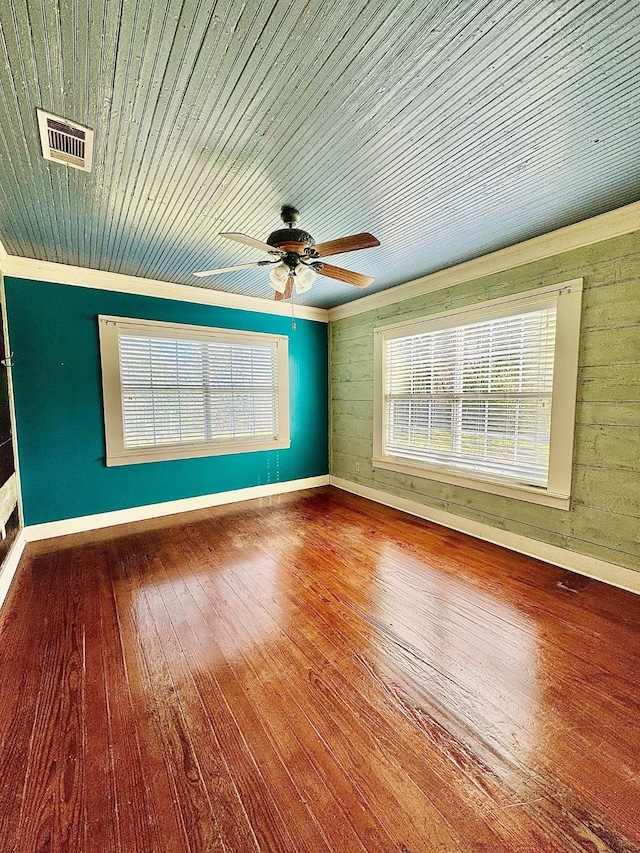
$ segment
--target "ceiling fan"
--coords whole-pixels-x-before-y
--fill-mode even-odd
[[[325,276],[359,287],[368,287],[375,279],[371,277],[326,263],[320,259],[331,255],[379,246],[379,241],[369,233],[361,233],[318,244],[308,232],[296,227],[299,214],[294,207],[282,206],[281,217],[286,227],[273,231],[264,242],[240,233],[224,233],[220,236],[266,252],[270,255],[269,259],[227,267],[196,272],[194,275],[201,277],[256,267],[270,267],[269,282],[276,292],[275,300],[285,300],[291,297],[294,289],[298,294],[306,292],[311,288],[318,273]]]

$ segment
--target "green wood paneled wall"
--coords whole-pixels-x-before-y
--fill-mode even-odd
[[[447,512],[640,571],[640,236],[638,232],[431,293],[386,307],[333,322],[330,329],[331,392],[331,474]],[[563,511],[433,481],[372,468],[373,390],[373,330],[378,326],[579,277],[584,279],[577,415],[574,454],[571,510]]]

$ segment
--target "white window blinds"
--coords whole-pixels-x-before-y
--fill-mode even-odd
[[[105,432],[106,465],[112,466],[230,454],[277,450],[290,447],[288,339],[286,335],[101,315],[99,321]]]
[[[518,314],[400,337],[387,338],[384,347],[384,453],[388,455],[448,469],[546,487],[548,478],[552,390],[553,386],[556,308],[555,304],[532,310],[521,309]]]
[[[125,333],[119,335],[119,349],[124,449],[128,449],[208,442],[230,442],[276,439],[278,434],[278,376],[275,344],[253,344],[134,335]]]

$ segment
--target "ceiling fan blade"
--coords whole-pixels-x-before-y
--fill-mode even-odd
[[[289,275],[286,284],[284,291],[275,293],[275,300],[277,301],[286,300],[291,298],[293,289],[294,281],[293,275]]]
[[[194,275],[198,277],[203,277],[234,271],[262,266],[265,262],[263,261],[249,263],[214,269],[195,272]]]
[[[276,254],[282,256],[283,252],[275,247],[244,234],[232,232],[233,233],[221,233],[220,236],[260,250]]]
[[[367,287],[376,280],[372,277],[322,262],[322,268],[317,271],[322,275],[359,287]]]
[[[358,234],[318,244],[313,247],[320,257],[362,249],[372,248],[380,245],[380,242],[370,233],[364,232]]]

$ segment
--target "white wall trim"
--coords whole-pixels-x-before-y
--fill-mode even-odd
[[[0,271],[4,271],[4,267],[5,263],[9,256],[1,240],[0,243]]]
[[[97,514],[25,526],[24,535],[27,542],[32,542],[59,536],[82,532],[201,509],[323,486],[329,485],[329,474],[320,476],[256,486],[224,492],[136,507]]]
[[[329,322],[334,321],[384,307],[437,290],[466,282],[478,278],[512,269],[519,266],[640,230],[640,201],[620,208],[480,257],[445,269],[392,288],[360,298],[329,310]]]
[[[2,259],[0,254],[4,275],[54,283],[189,302],[283,316],[291,316],[291,303],[239,295],[196,286],[179,284],[144,278],[9,255]],[[328,323],[328,311],[325,309],[295,305],[296,318]]]
[[[0,571],[0,608],[2,607],[7,595],[12,581],[15,575],[26,544],[23,528],[18,533]]]
[[[526,555],[635,593],[640,594],[640,571],[636,571],[527,537],[506,531],[434,508],[341,478],[330,476],[330,484],[340,489],[407,513]]]

